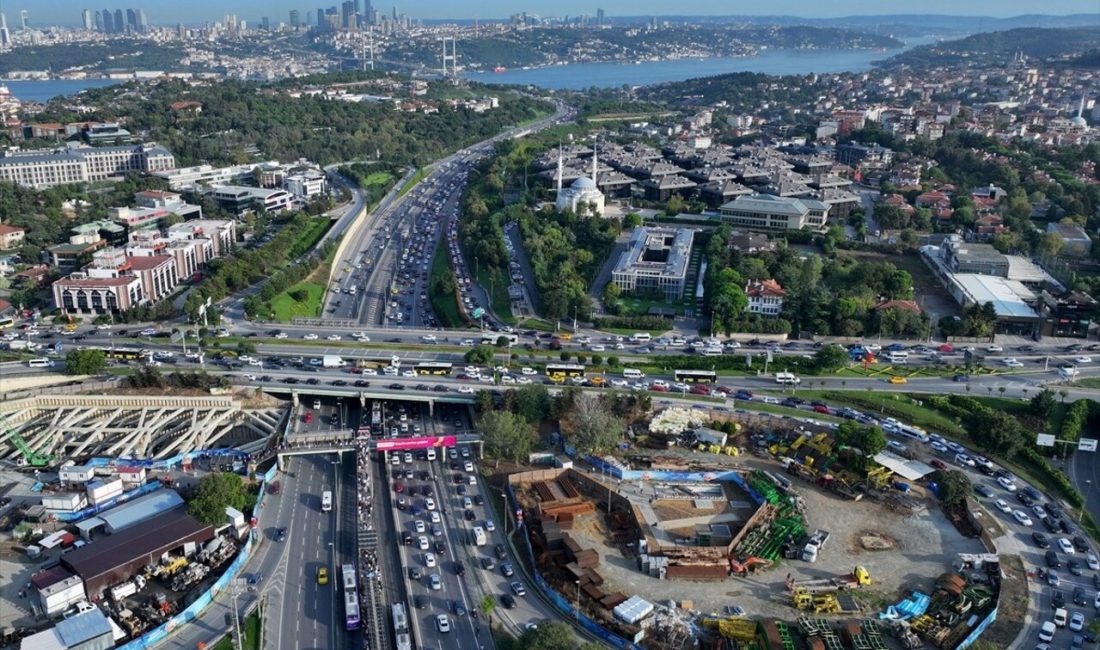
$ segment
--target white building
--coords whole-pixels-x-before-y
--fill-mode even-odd
[[[284,187],[294,198],[304,201],[308,201],[315,197],[325,194],[328,188],[326,175],[318,170],[309,169],[290,174],[285,178]]]
[[[570,210],[576,213],[581,203],[586,203],[596,216],[603,216],[605,209],[605,198],[602,192],[597,188],[597,173],[598,167],[597,150],[594,146],[593,152],[592,171],[592,178],[582,177],[578,178],[567,188],[562,188],[563,164],[562,155],[559,149],[556,208],[560,211]]]
[[[753,194],[740,196],[720,207],[721,220],[736,227],[754,230],[806,230],[822,231],[826,228],[830,206],[818,200],[802,197],[782,197],[769,194]]]
[[[777,317],[782,311],[786,291],[774,279],[767,279],[760,281],[749,281],[744,289],[748,302],[747,311],[771,317]]]
[[[637,227],[633,232],[626,251],[621,254],[612,273],[612,281],[625,293],[630,293],[649,290],[660,290],[668,302],[679,300],[683,296],[693,240],[693,233],[690,229],[658,227],[654,228]]]
[[[107,147],[86,147],[73,145],[52,150],[14,151],[0,151],[0,181],[7,181],[38,189],[42,189],[58,185],[100,181],[134,172],[145,173],[156,173],[175,168],[174,155],[165,148],[155,143]]]

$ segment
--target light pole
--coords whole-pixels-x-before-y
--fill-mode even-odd
[[[579,622],[580,606],[580,580],[575,580],[576,590],[576,600],[575,617]]]
[[[502,490],[501,493],[502,499],[504,506],[504,522],[505,527],[504,532],[506,540],[508,536],[509,506],[506,491]]]
[[[1085,480],[1086,486],[1082,496],[1082,504],[1079,512],[1078,523],[1080,524],[1083,519],[1083,516],[1085,512],[1089,493],[1091,486],[1092,480],[1090,479]]]

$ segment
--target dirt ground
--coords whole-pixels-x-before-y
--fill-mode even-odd
[[[805,499],[807,530],[822,528],[833,533],[817,562],[785,561],[771,570],[745,578],[733,578],[716,582],[695,582],[660,580],[643,575],[632,558],[627,557],[616,547],[607,543],[600,532],[605,526],[576,525],[573,534],[583,546],[596,549],[601,559],[598,570],[607,582],[603,588],[609,592],[619,590],[632,594],[660,594],[660,601],[691,601],[695,610],[702,612],[721,612],[726,606],[740,605],[749,615],[794,620],[798,613],[789,605],[784,579],[789,574],[796,579],[824,578],[850,573],[857,564],[870,571],[873,584],[857,593],[868,616],[918,590],[929,593],[936,578],[947,571],[958,553],[979,553],[983,551],[980,540],[962,538],[934,505],[918,514],[902,515],[872,502],[849,502],[804,483],[796,483],[796,488]],[[867,550],[880,547],[886,550]]]

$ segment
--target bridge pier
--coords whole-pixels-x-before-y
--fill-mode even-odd
[[[359,395],[360,407],[365,410],[367,401],[367,398],[365,392],[360,392]]]
[[[291,393],[292,403],[294,407],[298,407],[300,403],[299,394],[297,390],[292,390]]]
[[[430,418],[434,417],[434,399],[429,399],[428,402],[429,412],[429,416]]]

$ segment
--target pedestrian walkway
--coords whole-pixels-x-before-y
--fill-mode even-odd
[[[373,521],[373,499],[371,491],[370,442],[369,436],[356,438],[357,464],[357,532],[359,569],[361,628],[368,648],[389,648],[386,612],[382,592],[382,572],[377,556],[379,538]]]

